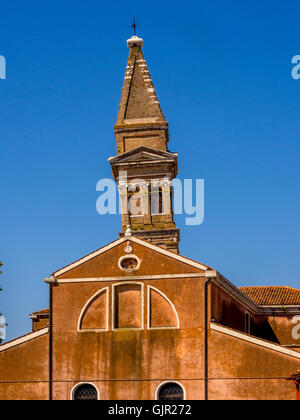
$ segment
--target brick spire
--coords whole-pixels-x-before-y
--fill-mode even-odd
[[[117,153],[118,155],[133,149],[139,146],[144,146],[167,152],[169,138],[168,125],[162,112],[150,75],[142,50],[143,40],[134,35],[127,42],[128,48],[130,49],[121,98],[117,120],[114,130],[117,143]]]
[[[134,36],[126,42],[130,50],[128,62],[126,70],[117,122],[119,124],[165,122],[165,119],[161,109],[147,65],[141,48],[143,44],[143,39]]]
[[[114,128],[118,155],[109,159],[114,177],[118,184],[122,214],[122,230],[120,237],[129,233],[128,226],[132,235],[142,238],[177,253],[180,237],[180,233],[174,221],[172,206],[172,179],[176,177],[178,168],[177,159],[177,154],[168,152],[168,124],[164,117],[142,52],[143,40],[135,35],[126,42],[130,50],[126,70],[117,122]],[[136,26],[134,21],[134,30]]]

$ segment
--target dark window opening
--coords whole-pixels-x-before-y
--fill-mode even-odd
[[[184,395],[183,390],[181,386],[175,383],[167,383],[160,388],[159,395],[159,400],[182,400],[184,399]]]
[[[121,263],[121,267],[127,270],[131,270],[136,268],[138,265],[138,261],[134,258],[125,258],[127,259],[123,259]]]
[[[156,188],[158,187],[154,187],[151,192],[151,214],[154,215],[159,215],[163,214],[163,191],[162,187]]]
[[[159,189],[159,214],[162,214],[163,212],[163,192],[161,186]]]
[[[97,391],[94,386],[87,384],[82,384],[84,385],[80,385],[76,390],[74,394],[74,400],[96,400],[98,399],[97,395]]]

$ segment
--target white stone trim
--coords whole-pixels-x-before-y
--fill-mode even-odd
[[[1,345],[0,348],[0,352],[2,352],[9,349],[27,342],[44,335],[48,333],[49,332],[49,328],[47,327],[45,328],[35,332],[30,333],[25,336],[18,338],[6,344]]]
[[[89,382],[81,382],[75,385],[74,385],[70,392],[70,400],[73,401],[74,401],[74,395],[77,389],[82,385],[90,385],[94,387],[96,389],[97,393],[97,400],[100,400],[100,393],[97,386],[93,383]]]
[[[151,213],[151,216],[161,216],[168,215],[171,213]]]
[[[83,307],[79,316],[77,326],[77,332],[81,333],[84,332],[97,332],[108,331],[109,327],[109,287],[105,287],[98,291],[89,299],[88,300]],[[91,302],[99,295],[104,291],[106,291],[106,328],[104,329],[82,329],[80,328],[83,316],[84,316],[85,311],[88,307]]]
[[[159,392],[161,388],[165,385],[169,383],[173,383],[177,384],[182,388],[183,392],[183,400],[186,400],[186,390],[182,383],[179,382],[175,380],[167,380],[169,381],[165,381],[158,385],[155,391],[155,400],[159,400]]]
[[[195,278],[203,278],[207,276],[203,273],[189,273],[185,274],[168,274],[154,275],[132,276],[127,276],[105,277],[87,278],[59,279],[55,282],[58,284],[71,283],[78,283],[101,282],[111,282],[115,281],[142,280],[153,280],[172,279]]]
[[[145,304],[144,293],[144,283],[136,282],[132,281],[128,281],[126,282],[122,282],[115,284],[112,285],[112,303],[111,307],[112,311],[111,310],[112,316],[112,331],[118,331],[131,330],[135,331],[140,330],[144,330],[144,315],[145,307],[144,309]],[[141,286],[141,327],[137,328],[115,328],[115,288],[122,285],[122,286],[127,284],[129,285],[132,284],[136,284],[140,286]]]
[[[169,298],[160,290],[152,286],[148,285],[147,290],[147,329],[149,330],[162,329],[179,329],[180,327],[180,322],[179,318],[178,313],[175,306]],[[151,289],[157,292],[158,293],[169,303],[173,310],[175,314],[177,321],[177,326],[173,327],[151,327],[150,322],[150,310],[151,306],[150,291]]]
[[[190,260],[180,255],[164,249],[160,247],[156,246],[145,241],[141,240],[136,237],[132,236],[131,240],[136,243],[149,248],[164,255],[172,258],[179,261],[194,267],[205,271],[209,269],[208,267],[196,262]]]
[[[88,255],[69,265],[54,273],[53,275],[56,277],[61,275],[68,271],[69,271],[86,262],[90,260],[120,244],[124,242],[124,238],[121,238],[100,249]]]
[[[213,331],[216,331],[242,340],[274,351],[293,357],[300,359],[300,353],[292,350],[287,349],[279,345],[257,338],[248,335],[231,329],[211,322],[210,326]]]
[[[198,269],[206,271],[210,268],[201,264],[190,260],[180,255],[164,249],[155,245],[151,244],[147,241],[141,240],[134,236],[132,236],[130,240],[140,245],[148,248],[166,256],[184,263]],[[54,276],[57,277],[86,262],[96,257],[118,245],[128,240],[128,237],[123,237],[106,246],[69,265],[54,273]]]
[[[295,310],[300,311],[300,304],[298,305],[258,305],[261,307],[267,309],[277,309],[286,308],[288,310]]]

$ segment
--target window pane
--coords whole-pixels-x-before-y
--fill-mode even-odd
[[[85,384],[80,386],[75,390],[74,400],[97,400],[97,391],[93,386],[88,384]]]
[[[183,400],[184,394],[183,395],[183,390],[181,386],[175,383],[168,383],[161,387],[159,394],[159,400]]]

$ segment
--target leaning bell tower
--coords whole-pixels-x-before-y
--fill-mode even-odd
[[[178,174],[177,154],[169,152],[168,148],[169,136],[168,123],[163,114],[142,50],[143,40],[134,35],[127,42],[129,53],[117,120],[114,130],[117,147],[117,156],[109,158],[114,178],[118,185],[122,215],[122,228],[119,236],[124,235],[129,225],[133,235],[174,252],[178,253],[178,246],[180,239],[180,233],[174,222],[172,203],[172,181]]]

